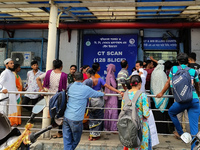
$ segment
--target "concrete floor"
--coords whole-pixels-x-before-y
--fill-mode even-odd
[[[102,133],[102,135],[100,139],[96,141],[89,141],[88,138],[89,133],[83,133],[79,144],[76,149],[77,150],[121,150],[124,148],[123,147],[118,139],[118,135],[117,134],[107,133]],[[185,144],[182,140],[175,139],[173,136],[169,135],[168,136],[164,135],[159,135],[159,138],[160,144],[159,144],[152,149],[157,150],[190,150],[190,146],[189,144]],[[33,144],[31,149],[34,150],[38,150],[42,149],[49,150],[58,150],[63,149],[63,140],[62,138],[52,139],[54,138],[48,139],[41,139],[41,138],[34,144]],[[40,147],[42,146],[43,148]]]

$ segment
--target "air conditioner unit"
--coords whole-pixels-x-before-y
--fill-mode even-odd
[[[4,66],[4,61],[6,58],[6,48],[0,48],[0,66]]]
[[[15,64],[20,64],[22,66],[28,66],[26,67],[31,66],[31,61],[33,60],[34,54],[33,52],[29,52],[19,51],[13,51],[15,52],[11,52],[11,57]]]

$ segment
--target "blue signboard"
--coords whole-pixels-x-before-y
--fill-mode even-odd
[[[121,62],[125,58],[128,62],[129,66],[128,70],[130,74],[132,69],[135,65],[135,64],[137,56],[137,35],[84,35],[83,52],[83,65],[87,65],[92,66],[93,62],[97,62],[99,63],[101,68],[99,73],[101,77],[105,79],[107,72],[107,65],[110,64],[114,64],[116,67],[116,71],[115,76],[121,69],[120,61]]]
[[[169,38],[166,40],[163,39],[158,37],[159,38],[155,37],[145,37],[143,41],[144,50],[177,50],[177,43],[175,39]]]

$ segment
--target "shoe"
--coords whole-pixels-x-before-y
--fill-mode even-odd
[[[180,139],[180,136],[177,131],[173,131],[174,136],[176,139]]]
[[[54,138],[63,138],[63,135],[59,133],[56,133],[58,134],[51,136]]]

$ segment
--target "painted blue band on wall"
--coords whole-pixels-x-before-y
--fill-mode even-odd
[[[120,61],[121,62],[125,58],[128,62],[129,66],[128,70],[130,74],[132,69],[135,65],[135,64],[137,57],[137,52],[138,46],[137,35],[132,34],[130,35],[84,35],[83,50],[83,65],[87,65],[92,66],[93,62],[97,62],[99,63],[101,68],[99,73],[101,77],[105,79],[107,72],[107,65],[113,63],[116,67],[116,71],[115,76],[121,69]]]

